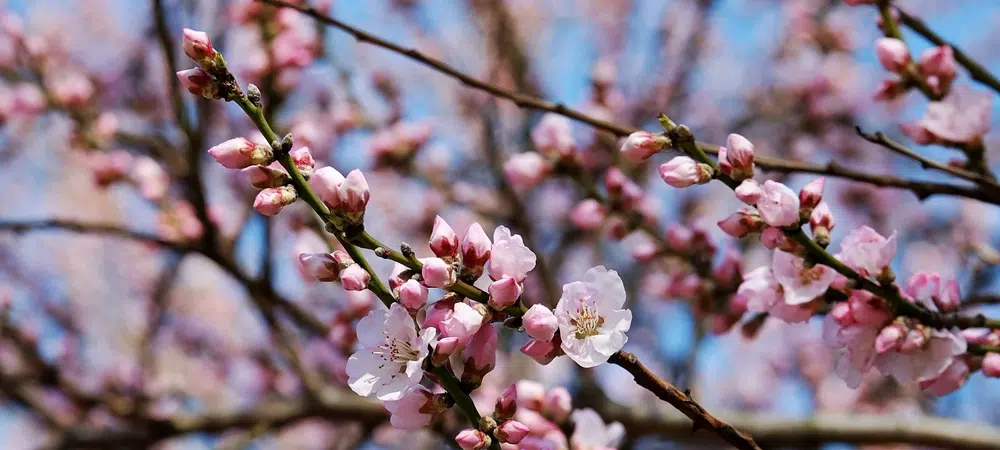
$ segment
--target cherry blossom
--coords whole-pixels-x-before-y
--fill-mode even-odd
[[[362,396],[374,396],[383,401],[401,399],[408,388],[417,384],[423,376],[422,363],[436,343],[437,329],[428,328],[418,331],[412,318],[402,305],[395,303],[387,310],[382,307],[376,307],[357,324],[358,342],[363,347],[349,357],[346,368],[349,379],[349,385],[352,390]]]
[[[570,440],[573,450],[600,450],[617,447],[625,437],[625,429],[623,424],[616,422],[607,425],[600,416],[593,410],[588,408],[573,411],[570,417],[575,426],[573,435]]]
[[[617,273],[602,266],[598,266],[587,270],[583,281],[572,282],[563,286],[563,292],[555,311],[562,340],[561,348],[573,361],[586,368],[602,364],[623,347],[627,340],[625,333],[631,327],[632,315],[631,310],[623,309],[626,295],[623,283]]]

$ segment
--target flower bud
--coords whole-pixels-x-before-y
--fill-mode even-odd
[[[937,86],[936,92],[943,93],[948,91],[957,73],[957,66],[952,48],[948,46],[941,46],[927,49],[921,55],[917,63],[921,75],[927,78],[928,83]]]
[[[457,444],[464,450],[480,450],[488,448],[491,444],[491,440],[486,434],[479,430],[469,428],[462,431],[455,438]]]
[[[294,165],[307,180],[313,175],[315,162],[308,147],[301,147],[301,148],[291,151],[289,155]]]
[[[253,206],[258,212],[266,216],[273,216],[278,214],[282,208],[294,202],[297,198],[297,194],[293,186],[283,186],[276,188],[268,188],[259,192],[255,199]]]
[[[710,166],[698,163],[689,157],[685,156],[678,156],[659,166],[659,172],[663,180],[669,185],[676,188],[683,188],[698,184],[704,184],[711,180],[713,172]]]
[[[607,216],[606,210],[602,204],[593,198],[589,198],[581,201],[572,209],[569,215],[570,222],[579,229],[584,230],[594,230],[600,228]]]
[[[215,160],[225,167],[231,169],[242,169],[256,164],[261,165],[265,165],[270,164],[273,160],[273,152],[270,146],[255,144],[244,138],[235,138],[226,141],[209,149],[208,152]]]
[[[339,269],[331,254],[325,253],[303,253],[299,255],[298,259],[302,272],[310,277],[323,282],[336,281],[338,278]]]
[[[208,99],[219,99],[219,93],[218,86],[214,79],[200,68],[194,68],[192,69],[178,71],[176,74],[182,86],[192,94]]]
[[[898,349],[902,344],[906,335],[906,330],[903,325],[897,322],[893,322],[881,330],[877,336],[875,342],[875,348],[877,353],[883,353]]]
[[[522,321],[526,332],[533,339],[546,342],[551,341],[555,333],[558,329],[558,320],[552,311],[545,306],[540,304],[534,304],[522,317]]]
[[[500,280],[492,282],[488,289],[489,295],[489,305],[496,310],[502,310],[515,303],[522,293],[522,289],[516,279],[504,275]]]
[[[450,357],[461,345],[460,339],[456,337],[446,337],[438,340],[432,355],[432,361],[437,365],[442,365],[448,362]]]
[[[426,305],[428,297],[428,288],[415,280],[410,279],[402,283],[397,290],[397,296],[400,302],[406,309],[412,313],[417,311]]]
[[[727,138],[727,145],[725,157],[731,168],[733,178],[737,180],[752,178],[754,174],[754,159],[755,149],[753,144],[747,139],[741,135],[737,134],[730,134]]]
[[[822,200],[825,183],[825,177],[819,177],[808,183],[801,189],[799,194],[800,208],[811,212]]]
[[[529,430],[527,426],[515,420],[507,420],[500,424],[495,433],[495,434],[499,441],[511,444],[517,444],[528,434]]]
[[[560,423],[566,420],[569,416],[572,410],[572,398],[569,392],[564,387],[556,387],[547,391],[542,410],[543,413],[554,421]]]
[[[876,41],[875,49],[877,57],[882,65],[890,72],[899,73],[904,70],[906,66],[910,61],[910,54],[906,45],[902,40],[894,38],[881,38]]]
[[[766,180],[761,189],[761,197],[757,204],[757,208],[763,221],[769,225],[776,227],[791,226],[799,222],[799,211],[800,203],[798,198],[792,190],[783,184],[770,180]]]
[[[621,152],[626,158],[635,163],[641,162],[656,153],[662,151],[664,147],[668,144],[669,140],[665,138],[646,131],[639,131],[633,133],[627,137],[621,148]]]
[[[340,280],[345,290],[352,291],[361,291],[367,289],[368,282],[370,281],[370,274],[358,264],[351,264],[339,273]]]
[[[547,341],[532,340],[520,348],[521,352],[535,360],[538,363],[542,365],[546,365],[552,361],[557,356],[559,356],[560,352],[559,344],[552,341]]]
[[[204,66],[215,59],[217,52],[213,47],[210,39],[206,33],[185,28],[183,31],[183,40],[182,45],[185,54],[200,65]]]
[[[422,271],[423,282],[427,287],[445,288],[454,284],[457,280],[457,275],[452,265],[439,258],[426,258],[421,260],[423,264]]]
[[[745,237],[751,233],[758,232],[764,227],[764,223],[761,218],[757,210],[746,208],[742,208],[725,219],[716,223],[720,228],[729,235],[738,239]]]
[[[345,177],[333,167],[327,166],[316,170],[313,177],[309,181],[310,186],[320,199],[332,210],[339,210],[341,203],[338,192],[340,187],[345,182]]]
[[[982,371],[984,376],[991,377],[1000,377],[1000,353],[994,353],[992,352],[985,355],[982,362]]]
[[[536,152],[526,152],[513,155],[504,163],[503,169],[509,183],[516,188],[523,190],[527,190],[533,187],[543,180],[551,171],[552,167],[551,163],[545,159],[542,155]]]
[[[503,391],[502,395],[496,400],[494,411],[494,416],[499,420],[506,420],[514,416],[517,410],[517,402],[518,398],[517,383],[511,385]]]
[[[492,244],[489,237],[478,222],[474,222],[468,229],[463,237],[461,244],[462,262],[463,266],[469,273],[477,278],[481,275],[484,268],[491,255]]]
[[[268,166],[258,165],[254,165],[240,170],[245,175],[252,186],[259,189],[273,188],[282,186],[290,182],[290,176],[282,169],[275,168]]]
[[[470,382],[476,385],[481,381],[483,377],[493,369],[496,365],[497,344],[498,336],[497,328],[489,323],[484,323],[479,329],[468,343],[462,353],[462,358],[465,364],[465,369],[462,375],[462,382]]]
[[[761,189],[759,184],[754,179],[746,179],[735,189],[735,193],[738,199],[744,203],[751,206],[757,203],[761,196]]]
[[[439,216],[436,216],[429,242],[429,245],[433,253],[438,257],[449,261],[453,261],[458,257],[459,249],[459,237],[446,221]]]
[[[362,219],[367,204],[370,198],[370,191],[369,186],[363,174],[360,170],[355,169],[348,174],[343,183],[338,187],[337,194],[340,201],[340,209],[347,214],[348,218],[354,222],[358,222]]]

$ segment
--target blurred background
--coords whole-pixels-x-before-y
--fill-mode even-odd
[[[819,316],[801,324],[732,316],[725,307],[736,286],[717,278],[724,260],[746,272],[770,262],[770,253],[754,241],[734,241],[714,225],[742,205],[721,183],[676,190],[662,183],[655,169],[667,156],[637,166],[619,156],[616,136],[575,121],[571,128],[587,174],[599,184],[614,165],[640,185],[644,194],[637,213],[654,232],[652,237],[621,217],[586,224],[570,215],[588,191],[567,177],[552,176],[531,187],[505,177],[504,162],[533,148],[531,132],[543,115],[472,89],[411,59],[364,43],[291,10],[234,0],[5,0],[0,41],[0,296],[7,305],[0,348],[0,449],[47,449],[60,426],[135,432],[140,436],[95,448],[204,449],[445,448],[433,429],[405,433],[390,429],[378,404],[294,416],[283,421],[249,420],[227,427],[162,430],[150,424],[176,417],[231,416],[305,398],[302,382],[275,334],[287,333],[304,366],[330,386],[346,387],[345,360],[350,353],[350,311],[371,297],[302,278],[296,255],[327,250],[327,243],[302,202],[269,219],[251,209],[255,192],[240,173],[217,166],[204,150],[234,136],[260,137],[236,105],[199,99],[180,88],[172,73],[194,66],[179,49],[183,27],[207,31],[242,85],[252,82],[261,88],[267,114],[278,134],[291,133],[322,165],[364,170],[372,189],[366,228],[385,243],[409,242],[422,256],[436,214],[461,234],[471,223],[509,227],[524,236],[541,261],[528,280],[526,302],[555,305],[562,283],[579,279],[587,268],[601,263],[622,274],[635,317],[627,346],[655,372],[694,394],[710,411],[758,420],[793,421],[827,413],[872,413],[895,417],[936,416],[1000,427],[1000,381],[974,374],[962,389],[937,399],[872,372],[856,390],[834,375]],[[701,141],[722,144],[729,133],[740,133],[755,143],[758,155],[822,165],[830,161],[865,172],[938,183],[949,179],[858,137],[854,126],[884,133],[941,162],[960,156],[953,148],[914,145],[899,129],[923,116],[928,101],[916,92],[886,103],[873,98],[886,73],[875,58],[876,9],[835,0],[312,0],[309,4],[351,25],[445,62],[479,79],[575,108],[595,118],[657,132],[658,112],[690,126]],[[828,176],[825,197],[837,219],[832,248],[847,231],[864,224],[901,239],[893,268],[899,279],[922,270],[958,278],[963,298],[986,298],[968,311],[1000,315],[988,300],[997,290],[997,206],[957,196],[918,197],[911,192]],[[627,426],[629,448],[725,448],[704,431],[692,436],[678,415],[639,387],[617,366],[581,370],[565,357],[541,367],[519,353],[524,336],[501,335],[502,357],[479,395],[488,404],[509,382],[526,379],[571,389],[575,406],[590,406]],[[904,0],[896,2],[992,71],[1000,70],[995,29],[1000,25],[1000,2]],[[806,442],[777,442],[789,448],[925,448],[860,442],[839,443],[832,437]],[[677,234],[696,237],[693,249],[673,255],[650,254],[650,245]],[[771,171],[764,175],[798,189],[817,175]],[[932,44],[907,29],[903,34],[915,56]],[[986,135],[987,161],[995,161],[1000,144],[995,133]],[[954,84],[985,92],[962,71]],[[641,427],[639,417],[663,417],[666,425]],[[304,326],[293,311],[306,311],[316,323]],[[372,261],[388,277],[392,264]]]

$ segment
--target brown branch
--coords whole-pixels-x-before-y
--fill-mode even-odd
[[[738,430],[733,426],[712,415],[688,395],[655,374],[639,362],[635,355],[620,350],[609,359],[609,363],[617,365],[629,372],[637,383],[671,405],[694,422],[690,430],[691,434],[701,428],[709,429],[730,444],[741,450],[761,450],[751,436]]]
[[[971,78],[989,87],[1000,94],[1000,81],[984,67],[969,56],[954,44],[946,41],[932,30],[920,19],[907,13],[899,8],[895,8],[898,13],[898,18],[901,23],[937,46],[947,46],[951,47],[955,60],[969,72]]]
[[[520,107],[550,112],[570,118],[620,137],[628,135],[639,129],[598,119],[561,104],[530,96],[483,81],[464,73],[441,61],[430,57],[412,48],[407,48],[342,22],[308,6],[290,3],[280,0],[256,0],[275,6],[294,9],[319,21],[351,34],[356,40],[383,48],[405,56],[441,73],[456,79],[468,87],[511,101]],[[920,181],[897,178],[887,175],[872,174],[844,167],[834,162],[823,164],[814,164],[757,156],[754,162],[762,169],[783,173],[794,172],[811,173],[849,179],[882,187],[891,187],[911,190],[921,199],[937,194],[960,196],[1000,205],[1000,198],[993,197],[978,189],[942,183]],[[717,154],[718,145],[699,143],[705,152]]]
[[[194,248],[182,242],[170,241],[152,234],[131,230],[112,224],[87,223],[66,219],[13,220],[6,219],[0,219],[0,230],[5,230],[15,233],[23,233],[32,231],[55,230],[60,230],[78,233],[101,234],[119,237],[156,244],[182,253],[195,250]]]

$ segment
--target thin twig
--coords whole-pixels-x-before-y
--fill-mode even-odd
[[[956,62],[964,67],[969,73],[971,78],[989,87],[1000,94],[1000,81],[984,67],[969,56],[957,46],[950,42],[946,41],[932,30],[919,18],[909,14],[897,7],[898,18],[901,23],[937,46],[949,46],[952,50]]]

